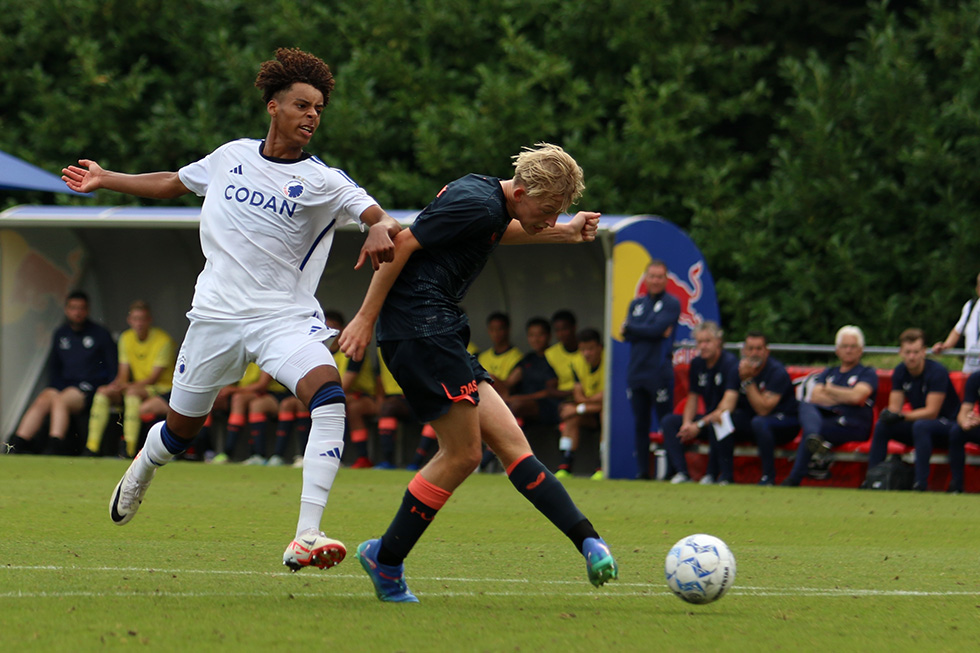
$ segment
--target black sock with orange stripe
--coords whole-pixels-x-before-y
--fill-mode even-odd
[[[451,495],[449,491],[442,489],[423,478],[419,473],[410,482],[404,495],[402,504],[381,540],[381,546],[378,553],[378,562],[387,565],[398,565],[402,563],[441,508]]]
[[[529,454],[511,465],[507,471],[509,479],[519,492],[533,504],[536,509],[546,517],[573,542],[576,548],[580,553],[584,539],[598,536],[593,526],[576,506],[559,480],[533,455]]]

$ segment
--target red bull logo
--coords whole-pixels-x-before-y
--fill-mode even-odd
[[[667,292],[677,298],[680,303],[681,310],[678,322],[692,329],[698,324],[704,321],[702,314],[695,308],[695,304],[701,299],[703,289],[701,277],[704,270],[704,264],[703,260],[698,260],[687,269],[686,279],[682,279],[668,270]]]

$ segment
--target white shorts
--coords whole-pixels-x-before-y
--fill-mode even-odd
[[[340,332],[325,325],[318,313],[311,315],[307,309],[285,311],[269,316],[239,320],[207,319],[188,314],[190,323],[177,357],[170,405],[176,412],[189,417],[199,417],[208,414],[219,389],[240,380],[249,362],[254,362],[295,394],[298,381],[315,367],[322,365],[337,366],[324,342]],[[291,358],[302,350],[299,366]],[[287,361],[291,362],[287,370],[282,370]]]

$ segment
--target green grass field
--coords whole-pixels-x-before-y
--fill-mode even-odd
[[[0,457],[0,641],[7,651],[42,650],[89,651],[111,649],[192,650],[463,651],[970,650],[980,638],[980,510],[976,496],[734,486],[726,487],[573,479],[566,486],[610,544],[620,564],[620,580],[596,590],[587,582],[582,556],[499,475],[476,475],[459,488],[407,562],[407,580],[422,602],[417,605],[381,604],[352,554],[358,542],[382,533],[400,500],[410,473],[342,469],[324,519],[324,531],[349,545],[349,558],[335,569],[287,573],[280,554],[293,535],[301,477],[300,470],[174,463],[159,472],[139,515],[126,527],[113,526],[108,517],[108,497],[126,465],[119,460],[5,456]],[[719,602],[702,607],[685,604],[667,591],[662,572],[665,553],[678,538],[699,531],[724,538],[738,559],[734,589]]]

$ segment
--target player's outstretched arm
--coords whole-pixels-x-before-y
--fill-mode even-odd
[[[379,270],[381,263],[393,261],[395,246],[393,240],[401,230],[401,226],[378,205],[372,205],[361,214],[360,218],[363,223],[369,225],[368,235],[361,250],[354,269],[360,269],[366,259],[370,258],[374,270]]]
[[[115,172],[104,169],[93,160],[79,159],[79,166],[71,165],[63,169],[62,179],[71,190],[86,193],[100,188],[148,198],[165,199],[177,197],[190,192],[180,180],[177,172],[158,172],[138,174],[128,174]]]
[[[361,360],[372,338],[373,328],[387,295],[412,253],[422,248],[410,229],[404,229],[398,233],[394,240],[395,248],[393,261],[375,270],[372,280],[361,307],[357,313],[344,329],[338,340],[341,351],[354,361]]]
[[[594,241],[597,233],[600,213],[580,211],[569,222],[556,224],[554,227],[546,229],[535,235],[531,235],[525,232],[518,220],[512,220],[501,239],[501,244],[512,245],[516,244],[549,243],[571,244]]]

